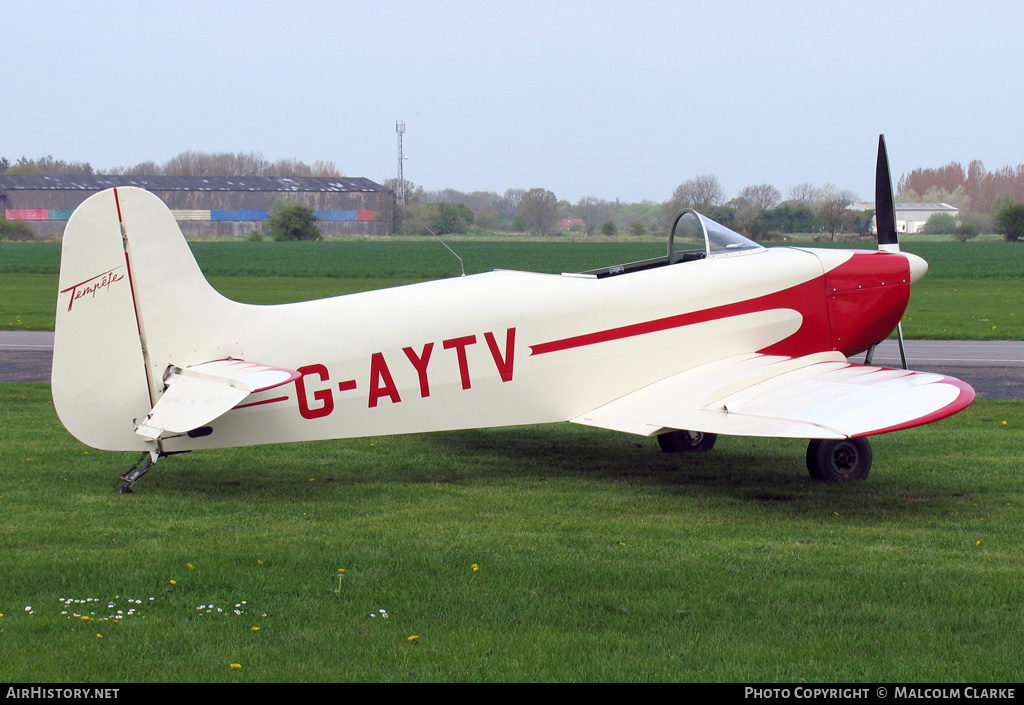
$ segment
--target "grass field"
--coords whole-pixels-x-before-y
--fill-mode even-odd
[[[0,507],[5,521],[0,546],[0,682],[508,681],[1016,682],[1024,640],[1020,453],[1024,439],[1024,403],[981,400],[959,416],[928,426],[874,439],[875,467],[868,481],[844,486],[812,482],[803,468],[804,442],[722,438],[713,453],[696,457],[665,456],[652,441],[568,424],[213,451],[164,458],[129,497],[114,494],[117,477],[135,458],[88,449],[67,436],[53,413],[47,384],[0,384]]]

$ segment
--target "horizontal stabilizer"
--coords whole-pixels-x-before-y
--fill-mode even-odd
[[[234,407],[251,394],[273,388],[295,380],[300,376],[298,372],[239,360],[228,359],[209,362],[181,369],[172,366],[165,378],[165,391],[146,418],[138,424],[134,433],[154,441],[167,435],[186,433],[210,423]]]
[[[974,389],[959,380],[937,374],[897,370],[849,363],[840,353],[829,352],[794,358],[753,354],[738,356],[690,369],[632,393],[572,420],[577,423],[650,436],[675,428],[716,434],[773,437],[835,439],[870,435],[922,425],[957,413],[974,401]]]

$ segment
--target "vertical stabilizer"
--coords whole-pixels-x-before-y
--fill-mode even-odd
[[[162,393],[169,339],[180,339],[189,331],[188,311],[217,309],[225,300],[209,286],[197,265],[172,214],[159,198],[139,188],[118,188],[101,192],[87,199],[71,216],[63,237],[51,384],[55,408],[64,426],[83,443],[105,450],[152,450],[155,445],[135,434],[135,420],[146,417]]]

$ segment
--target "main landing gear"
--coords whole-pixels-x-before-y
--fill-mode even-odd
[[[867,479],[872,463],[872,451],[869,441],[864,437],[835,440],[814,439],[809,442],[806,457],[808,471],[813,478],[828,482],[843,482]]]
[[[872,452],[870,444],[865,437],[835,440],[821,439],[812,439],[809,443],[806,454],[807,468],[812,478],[826,482],[843,482],[867,479],[872,463]],[[667,453],[706,452],[712,450],[717,439],[717,434],[682,430],[662,434],[657,437],[661,450]]]
[[[686,430],[679,430],[662,434],[657,436],[661,450],[667,453],[694,452],[707,452],[713,449],[718,434],[697,432]]]

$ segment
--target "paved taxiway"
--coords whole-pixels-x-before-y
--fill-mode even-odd
[[[971,384],[981,397],[1000,399],[1024,400],[1024,341],[947,341],[911,340],[906,342],[908,363],[911,369],[949,374]],[[49,382],[54,334],[50,332],[0,331],[0,381],[35,382]],[[877,348],[871,364],[890,367],[900,367],[899,348],[894,340],[886,340]],[[863,356],[856,356],[852,361],[863,362]]]

